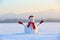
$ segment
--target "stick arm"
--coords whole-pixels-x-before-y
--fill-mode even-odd
[[[44,22],[42,19],[39,24],[36,26],[38,26]]]

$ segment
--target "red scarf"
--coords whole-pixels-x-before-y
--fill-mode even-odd
[[[29,28],[32,23],[33,30],[34,29],[36,29],[35,23],[33,22],[28,22],[27,28],[28,27]]]

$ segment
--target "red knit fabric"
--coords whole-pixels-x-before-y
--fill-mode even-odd
[[[36,29],[35,24],[34,22],[28,22],[27,28],[28,27],[29,28],[32,23],[33,30],[34,29]]]

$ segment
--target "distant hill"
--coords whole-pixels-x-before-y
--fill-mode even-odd
[[[35,16],[36,21],[38,21],[42,19],[43,20],[47,22],[60,22],[60,11],[52,10],[47,10],[49,11],[39,12],[41,11],[37,12],[25,13],[18,13],[20,14],[14,13],[9,13],[1,15],[0,16],[0,23],[4,22],[2,23],[7,22],[19,22],[17,21],[22,20],[26,22],[28,18],[28,16],[33,15]]]

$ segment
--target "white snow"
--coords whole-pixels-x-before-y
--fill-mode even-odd
[[[0,23],[0,40],[59,40],[60,38],[60,34],[59,36],[60,32],[60,22],[54,22],[50,23],[52,22],[48,23],[49,22],[41,24],[38,28],[40,29],[38,29],[39,33],[40,34],[26,34],[24,31],[24,26],[21,25],[17,23]],[[25,24],[27,24],[26,22]],[[38,23],[37,22],[37,24],[38,24]]]
[[[0,23],[0,34],[6,34],[19,33],[24,33],[24,29],[25,27],[24,26],[17,23]],[[60,22],[54,22],[50,23],[52,22],[49,22],[45,23],[39,25],[41,26],[38,26],[38,30],[40,33],[47,34],[60,34]],[[27,24],[26,22],[25,25]],[[38,24],[38,23],[37,22],[37,24]]]
[[[60,38],[59,39],[60,36],[58,35],[44,35],[32,34],[12,34],[10,35],[6,34],[8,35],[4,34],[6,35],[1,35],[0,38],[0,40],[59,40]]]

